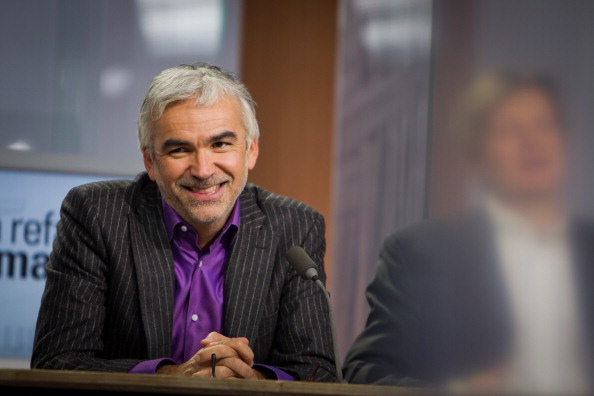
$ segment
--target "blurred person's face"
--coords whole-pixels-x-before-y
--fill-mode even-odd
[[[145,166],[151,180],[155,181],[168,204],[196,229],[200,230],[206,227],[219,229],[223,227],[247,181],[248,173],[255,165],[258,153],[258,142],[253,140],[248,148],[246,131],[243,125],[241,108],[238,100],[232,97],[223,97],[211,106],[196,106],[192,99],[171,105],[165,111],[160,119],[155,122],[153,130],[153,156],[146,152],[143,154]]]
[[[551,99],[538,89],[528,88],[515,93],[498,106],[486,121],[484,132],[479,148],[478,170],[490,190],[503,198],[516,200],[537,199],[556,195],[560,192],[565,166],[563,133],[558,114]]]

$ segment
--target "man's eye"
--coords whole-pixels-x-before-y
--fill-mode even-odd
[[[213,148],[223,148],[228,146],[230,144],[227,142],[220,141],[218,142],[213,143]]]
[[[187,152],[187,149],[186,149],[182,147],[178,147],[178,148],[173,149],[169,151],[169,154],[174,154]]]

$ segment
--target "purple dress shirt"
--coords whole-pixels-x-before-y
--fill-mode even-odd
[[[172,208],[163,199],[163,220],[173,253],[175,273],[175,285],[172,338],[172,357],[143,361],[135,366],[128,372],[148,374],[155,373],[158,365],[165,362],[176,364],[180,364],[188,360],[202,347],[200,343],[212,330],[222,334],[223,324],[223,303],[224,269],[239,227],[240,219],[240,210],[239,199],[237,199],[232,214],[224,227],[210,247],[203,251],[198,246],[198,236],[192,227]],[[268,375],[281,380],[294,380],[294,377],[277,368],[259,364],[253,366],[266,371]]]

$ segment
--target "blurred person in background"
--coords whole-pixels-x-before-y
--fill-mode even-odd
[[[571,213],[565,197],[568,127],[560,93],[553,80],[544,75],[512,71],[498,71],[480,76],[465,93],[456,122],[459,141],[478,193],[472,206],[457,214],[424,221],[393,233],[384,241],[375,275],[367,290],[370,311],[365,328],[355,341],[347,355],[344,369],[347,380],[354,383],[443,387],[456,390],[566,394],[591,390],[589,376],[593,354],[590,336],[594,331],[594,222]]]

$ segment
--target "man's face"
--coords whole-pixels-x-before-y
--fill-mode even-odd
[[[143,153],[145,167],[151,179],[155,181],[168,204],[199,232],[203,230],[220,230],[228,219],[237,198],[246,184],[248,173],[255,165],[258,153],[258,141],[252,141],[248,149],[240,104],[237,99],[226,95],[209,107],[196,106],[192,99],[170,105],[165,111],[160,119],[155,122],[153,130],[153,154]]]
[[[509,199],[535,199],[559,194],[565,168],[565,160],[564,156],[565,144],[558,114],[551,100],[542,91],[528,88],[517,92],[503,102],[488,119],[480,147],[478,168],[491,190]]]

